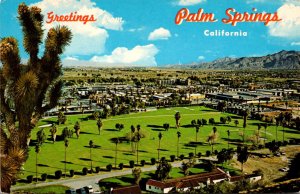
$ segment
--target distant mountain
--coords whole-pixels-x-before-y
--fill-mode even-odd
[[[207,62],[187,65],[186,67],[192,68],[211,69],[300,69],[300,52],[298,51],[284,51],[284,50],[277,53],[259,57],[250,57],[234,58],[230,58],[228,57],[215,60],[211,62]]]

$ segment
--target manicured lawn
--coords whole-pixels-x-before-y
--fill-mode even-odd
[[[242,138],[239,135],[239,130],[242,130],[242,118],[226,113],[221,113],[214,110],[203,107],[176,107],[168,109],[160,109],[156,111],[152,111],[112,117],[108,119],[103,119],[103,128],[99,136],[95,120],[84,120],[88,115],[79,115],[67,116],[67,120],[66,124],[58,126],[58,135],[60,135],[63,128],[67,126],[69,129],[73,129],[75,122],[79,120],[81,127],[81,134],[78,140],[75,135],[69,139],[69,146],[67,149],[67,175],[71,169],[81,173],[82,167],[90,167],[90,154],[89,141],[92,139],[96,147],[92,151],[93,163],[93,167],[100,166],[103,170],[108,163],[114,166],[115,144],[110,140],[113,138],[126,136],[130,131],[130,125],[141,125],[141,131],[145,134],[145,138],[142,138],[139,144],[139,161],[143,159],[149,162],[152,157],[157,158],[158,136],[159,131],[163,134],[161,142],[161,151],[160,156],[169,159],[171,155],[177,155],[177,130],[175,127],[174,115],[178,110],[181,114],[181,126],[179,130],[181,133],[181,137],[179,141],[180,154],[187,156],[189,152],[194,152],[194,147],[190,144],[195,142],[195,127],[189,127],[192,119],[206,118],[204,119],[214,118],[216,122],[219,122],[221,116],[232,116],[232,122],[224,125],[216,125],[218,135],[218,139],[216,140],[215,149],[220,150],[227,147],[227,129],[231,131],[230,141],[231,140],[230,147],[236,147],[235,143],[240,142]],[[39,174],[45,173],[53,175],[56,170],[62,170],[64,173],[64,141],[58,141],[53,144],[50,138],[49,127],[45,127],[45,131],[49,139],[42,145],[40,153],[38,154]],[[136,154],[131,152],[131,143],[123,142],[118,145],[118,155],[117,164],[122,162],[127,166],[130,160],[136,161]],[[207,137],[212,131],[213,125],[206,125],[201,127],[198,136],[198,144],[197,152],[204,154],[207,150],[211,150],[211,146],[206,141]],[[34,142],[30,147],[29,158],[25,164],[23,174],[19,176],[24,179],[29,175],[35,175],[35,161]],[[246,137],[254,134],[257,129],[257,124],[261,121],[249,120],[246,130]],[[267,136],[268,140],[275,140],[275,126],[269,126],[267,129]],[[285,135],[285,139],[294,138],[300,135],[296,133],[292,129],[288,129]],[[40,121],[39,126],[51,123],[57,120],[57,116]],[[122,123],[125,127],[122,131],[118,131],[114,128],[116,123]],[[165,123],[170,123],[171,128],[166,132],[161,126]],[[278,126],[278,139],[282,141],[282,128]],[[36,133],[38,129],[32,130],[32,141],[36,141]],[[239,126],[235,127],[234,122],[235,118],[239,120]],[[262,137],[264,137],[264,127],[260,131]]]
[[[21,190],[15,191],[15,193],[23,193],[28,192],[36,194],[44,194],[57,193],[57,194],[61,193],[65,193],[65,189],[66,190],[70,188],[65,186],[59,185],[51,185],[53,186],[48,186],[32,188],[31,189]]]

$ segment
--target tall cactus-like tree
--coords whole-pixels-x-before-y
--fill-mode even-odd
[[[5,37],[0,40],[0,59],[2,66],[0,70],[0,106],[1,112],[5,119],[5,127],[1,127],[1,165],[1,191],[9,193],[11,185],[16,179],[17,175],[28,156],[28,152],[27,139],[31,131],[36,124],[45,112],[56,106],[59,98],[61,94],[62,82],[58,77],[62,74],[60,56],[63,52],[65,47],[70,43],[72,35],[70,30],[64,26],[59,26],[55,28],[51,28],[46,35],[44,52],[39,55],[39,47],[42,42],[44,30],[42,28],[43,16],[41,13],[41,9],[35,6],[29,7],[23,3],[18,6],[18,18],[22,27],[24,39],[23,44],[25,50],[28,54],[29,58],[26,64],[22,64],[19,53],[18,43],[16,39],[12,37]]]

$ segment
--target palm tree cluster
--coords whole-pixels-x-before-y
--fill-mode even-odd
[[[60,56],[63,52],[65,47],[70,43],[72,35],[70,30],[64,26],[59,26],[55,28],[51,28],[48,32],[45,39],[45,48],[41,56],[39,50],[43,37],[44,31],[42,27],[43,21],[43,16],[41,13],[41,9],[35,6],[29,7],[23,3],[18,6],[18,18],[22,27],[24,37],[23,44],[25,51],[29,54],[29,59],[26,64],[22,64],[19,53],[18,43],[16,39],[12,37],[6,37],[1,39],[0,44],[0,60],[2,64],[0,71],[0,106],[1,112],[5,120],[5,129],[1,127],[1,177],[1,188],[2,192],[10,192],[11,184],[15,181],[23,163],[26,161],[28,154],[27,139],[30,135],[30,132],[45,112],[55,107],[61,94],[62,82],[59,78],[61,74],[61,67]]]

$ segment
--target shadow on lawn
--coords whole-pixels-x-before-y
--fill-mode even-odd
[[[115,131],[119,132],[119,130],[115,129],[103,129],[106,131]]]
[[[289,130],[285,130],[285,133],[300,134],[300,131],[293,130],[287,129]],[[282,132],[284,130],[277,130]]]
[[[167,131],[165,129],[161,129],[153,128],[150,130],[155,131]]]
[[[165,128],[163,126],[157,125],[147,125],[147,127],[154,128]]]
[[[224,138],[220,138],[227,142],[229,141],[231,143],[235,143],[233,142],[238,143],[242,143],[242,140],[240,139]]]

